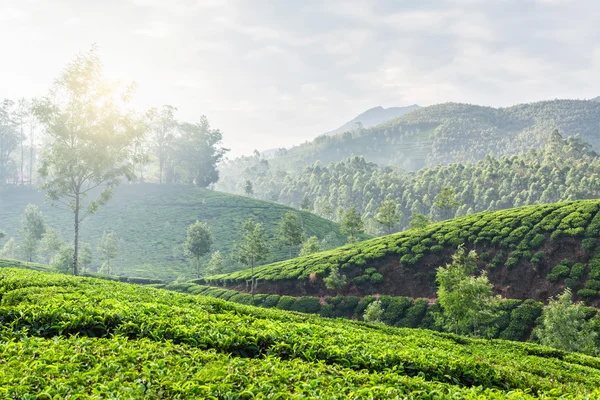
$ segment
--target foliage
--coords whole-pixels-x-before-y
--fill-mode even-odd
[[[338,267],[332,267],[328,276],[323,279],[325,285],[328,289],[333,290],[337,289],[346,285],[347,279],[345,275],[340,274]]]
[[[299,256],[304,256],[319,252],[321,251],[321,244],[316,236],[310,236],[304,243],[300,251]]]
[[[0,310],[2,325],[0,347],[0,396],[17,398],[51,396],[146,398],[150,397],[181,398],[239,397],[241,393],[252,397],[345,398],[417,398],[514,399],[550,398],[559,396],[597,398],[600,376],[598,359],[530,344],[471,339],[424,330],[402,329],[337,320],[234,304],[219,300],[102,280],[12,269],[0,271],[2,306]],[[22,379],[41,376],[47,379]]]
[[[410,228],[415,229],[423,229],[425,228],[432,223],[432,219],[420,213],[414,213],[411,215],[411,219],[409,223]]]
[[[540,326],[536,329],[535,333],[541,344],[568,351],[574,351],[592,354],[597,353],[594,342],[597,334],[592,329],[591,325],[586,319],[582,303],[573,303],[571,289],[566,289],[562,294],[552,299],[542,313]]]
[[[341,221],[341,233],[348,235],[349,242],[352,243],[356,241],[357,235],[364,232],[364,223],[361,217],[357,212],[355,207],[351,207],[350,209],[343,213]]]
[[[452,257],[452,263],[437,269],[436,280],[438,284],[438,301],[444,311],[444,326],[449,330],[457,333],[478,335],[482,333],[482,329],[493,319],[493,304],[494,300],[493,285],[489,282],[485,271],[478,277],[470,276],[477,268],[477,254],[472,249],[468,254],[462,245]]]
[[[394,226],[400,222],[400,217],[397,212],[397,205],[392,199],[388,199],[383,202],[380,207],[379,211],[375,217],[375,220],[380,224],[387,228],[387,234],[391,234]]]
[[[241,241],[237,245],[237,256],[240,262],[250,267],[251,271],[250,283],[251,285],[252,294],[254,294],[255,281],[254,272],[254,266],[258,263],[266,259],[269,249],[267,238],[262,224],[258,223],[251,219],[248,219],[243,223],[242,228],[243,232]]]
[[[112,261],[118,256],[119,252],[119,247],[118,240],[116,232],[104,232],[97,248],[99,254],[102,261],[101,273],[109,275],[113,274],[113,268]]]
[[[60,231],[49,226],[47,226],[40,242],[40,247],[39,252],[45,262],[49,264],[51,257],[55,254],[65,245],[65,241]]]
[[[292,258],[292,248],[301,244],[304,238],[304,230],[301,217],[297,213],[289,212],[282,217],[279,225],[277,234],[281,242],[289,248],[289,257]]]
[[[212,254],[210,259],[207,264],[206,273],[207,275],[211,275],[220,274],[224,272],[226,265],[225,259],[219,249]]]
[[[363,318],[364,322],[371,322],[376,323],[381,322],[381,318],[383,314],[383,310],[379,301],[374,301],[368,305],[364,313]]]
[[[184,246],[187,251],[193,258],[195,264],[196,274],[199,278],[201,268],[200,261],[201,257],[205,256],[210,252],[214,239],[210,228],[206,222],[201,222],[197,220],[194,224],[190,225],[187,230],[187,239]]]
[[[39,211],[38,207],[32,204],[28,204],[26,207],[24,212],[21,217],[21,225],[19,230],[20,244],[20,249],[23,253],[27,261],[33,261],[37,253],[41,241],[46,229],[46,225],[43,213]]]
[[[439,214],[439,218],[442,220],[448,219],[453,217],[454,213],[453,211],[460,205],[460,202],[456,200],[457,195],[455,189],[447,186],[442,188],[441,192],[436,195],[433,202],[433,206]]]
[[[56,81],[48,96],[37,102],[33,112],[45,128],[51,140],[45,147],[42,157],[39,172],[42,179],[41,188],[46,191],[48,200],[66,205],[73,213],[74,221],[74,233],[73,274],[78,275],[79,225],[87,215],[97,212],[98,208],[106,204],[112,196],[114,189],[124,178],[133,180],[132,166],[127,161],[131,156],[131,147],[134,141],[142,132],[137,120],[130,115],[121,111],[129,99],[132,89],[128,88],[123,92],[118,91],[116,86],[106,80],[103,74],[101,63],[94,48],[90,52],[79,54],[65,69]],[[87,200],[94,188],[103,187],[94,200]]]

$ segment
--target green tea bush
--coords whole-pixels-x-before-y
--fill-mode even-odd
[[[268,295],[265,299],[262,305],[262,307],[268,308],[272,308],[276,307],[280,300],[280,295],[272,294],[273,295]]]
[[[585,266],[581,263],[575,263],[571,268],[570,273],[570,277],[578,281],[584,276],[585,272]]]
[[[595,238],[586,238],[581,241],[582,248],[587,252],[591,252],[595,250],[597,246],[597,239]]]
[[[284,310],[291,310],[294,305],[296,302],[296,298],[289,296],[281,296],[281,297],[276,307],[277,309]]]
[[[290,310],[295,311],[307,313],[319,313],[321,309],[321,305],[319,299],[315,297],[304,296],[296,300],[291,307]]]

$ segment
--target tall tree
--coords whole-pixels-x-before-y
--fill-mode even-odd
[[[246,180],[244,188],[245,195],[249,197],[253,195],[254,191],[253,190],[253,186],[251,181],[250,180]]]
[[[400,217],[397,211],[397,205],[392,199],[386,199],[381,205],[378,213],[375,218],[377,222],[387,228],[387,233],[391,235],[393,227],[400,222]]]
[[[14,102],[10,100],[6,99],[0,104],[0,190],[3,188],[12,171],[12,164],[11,156],[13,152],[17,147],[19,142],[19,137],[17,129],[17,125],[15,117]]]
[[[225,269],[226,265],[225,259],[220,251],[217,250],[212,254],[210,259],[208,262],[206,270],[206,275],[214,275],[223,273]]]
[[[310,236],[303,245],[299,255],[303,256],[319,252],[321,251],[321,244],[319,240],[316,236]]]
[[[228,150],[221,146],[222,138],[222,133],[217,129],[211,129],[208,121],[206,117],[202,116],[199,122],[194,124],[188,123],[183,123],[179,125],[179,130],[181,135],[178,139],[175,146],[175,156],[188,183],[201,187],[206,187],[218,181],[219,177],[219,172],[216,165],[221,161]]]
[[[39,174],[42,180],[41,188],[47,191],[47,198],[67,206],[73,212],[74,222],[73,275],[78,275],[79,226],[83,219],[94,213],[111,199],[114,189],[124,178],[130,180],[134,178],[131,164],[126,161],[130,159],[132,142],[143,131],[135,115],[123,111],[133,91],[131,87],[121,91],[104,77],[102,65],[94,47],[90,52],[79,54],[65,69],[56,81],[48,96],[37,102],[34,107],[34,113],[45,128],[51,140],[43,152]],[[92,191],[99,187],[99,194]]]
[[[187,239],[184,245],[189,254],[193,255],[196,273],[197,277],[200,277],[201,266],[200,261],[201,258],[209,253],[214,240],[209,226],[204,222],[197,221],[188,227],[187,234]]]
[[[341,227],[341,232],[349,237],[349,242],[354,243],[356,240],[356,236],[359,234],[364,232],[364,223],[361,216],[357,211],[354,206],[344,212],[342,216]]]
[[[300,209],[306,211],[310,211],[311,207],[311,201],[308,195],[305,194],[302,199],[301,203],[300,204]]]
[[[158,161],[159,173],[159,183],[162,184],[165,179],[165,170],[168,164],[178,123],[175,118],[176,107],[165,105],[159,109],[153,108],[149,110],[148,115],[150,129],[149,130],[149,137],[150,147],[153,153],[156,157]]]
[[[256,222],[251,219],[247,219],[242,226],[242,236],[240,242],[236,244],[237,254],[238,260],[251,268],[251,294],[254,296],[255,281],[254,276],[254,268],[256,264],[266,259],[269,253],[268,240],[267,236],[262,224]]]
[[[432,223],[431,219],[428,217],[420,213],[413,213],[409,222],[409,224],[410,228],[415,229],[422,229],[426,227]]]
[[[26,205],[26,207],[21,217],[21,225],[19,230],[20,244],[21,249],[27,261],[31,262],[38,251],[39,246],[46,229],[46,223],[42,212],[33,204]]]
[[[113,273],[112,262],[118,255],[119,251],[118,238],[116,232],[103,232],[103,234],[97,249],[101,259],[103,262],[101,267],[100,272],[109,275]]]
[[[292,258],[292,248],[301,244],[304,238],[304,230],[301,217],[297,214],[293,212],[287,212],[282,218],[278,227],[278,233],[279,239],[284,245],[288,246],[289,252],[289,258]]]
[[[456,191],[453,187],[445,186],[440,193],[438,193],[434,199],[433,205],[439,211],[440,220],[444,220],[449,219],[453,217],[453,211],[461,204],[457,199]]]
[[[49,263],[54,255],[59,252],[61,248],[65,246],[65,242],[60,231],[49,226],[46,226],[45,232],[40,243],[40,254],[43,258],[44,262]]]
[[[595,348],[595,340],[597,335],[594,331],[591,322],[587,321],[584,306],[581,302],[573,302],[571,290],[567,288],[564,292],[559,295],[555,298],[551,298],[547,307],[543,310],[540,323],[534,332],[541,344],[571,352],[581,352],[594,355],[598,352]]]
[[[471,275],[477,268],[477,253],[472,250],[468,253],[461,245],[452,257],[452,263],[437,269],[436,280],[438,286],[437,299],[443,310],[443,324],[445,328],[456,333],[479,335],[481,331],[494,317],[494,302],[493,285],[489,282],[485,270],[481,275],[476,277]]]
[[[19,165],[19,179],[22,186],[24,183],[24,178],[25,170],[24,172],[25,158],[25,142],[26,138],[25,133],[25,126],[28,122],[30,115],[31,111],[31,107],[28,101],[24,97],[18,101],[18,104],[16,114],[17,123],[19,127],[20,158]]]

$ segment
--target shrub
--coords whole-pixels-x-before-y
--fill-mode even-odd
[[[291,310],[296,300],[294,297],[284,295],[283,297],[282,295],[276,307],[281,310]]]
[[[576,263],[571,267],[570,276],[572,279],[579,280],[584,276],[585,272],[585,267],[584,265],[580,263]]]
[[[321,305],[319,299],[320,298],[308,296],[303,296],[296,300],[294,304],[291,306],[291,310],[300,312],[309,313],[320,313]]]
[[[571,289],[576,289],[579,284],[579,280],[571,278],[566,278],[564,281],[566,287],[570,288]]]
[[[384,277],[383,276],[383,275],[379,273],[376,273],[372,275],[370,279],[371,279],[371,283],[376,284],[383,282]]]
[[[438,254],[442,252],[443,250],[443,246],[438,245],[434,245],[430,247],[430,251],[436,254]]]
[[[510,314],[510,322],[507,328],[501,332],[499,336],[501,339],[512,340],[516,340],[520,341],[525,340],[533,328],[536,320],[542,314],[543,305],[541,302],[537,302],[531,299],[529,299],[524,301],[522,305],[512,310]]]
[[[541,263],[543,260],[545,256],[545,253],[542,251],[537,251],[531,258],[531,263],[536,264],[536,265]]]
[[[400,321],[399,325],[405,327],[415,328],[419,327],[421,323],[427,312],[428,306],[428,301],[425,299],[418,299],[414,301],[412,306],[408,308],[405,314],[405,317]]]
[[[555,282],[562,278],[568,277],[569,275],[570,269],[568,266],[561,263],[553,268],[550,274],[547,275],[547,279],[552,282]]]
[[[517,258],[513,257],[509,257],[506,262],[505,265],[506,268],[510,270],[511,269],[516,265],[517,265],[519,260]]]
[[[407,297],[396,296],[398,297],[386,296],[382,296],[380,299],[384,311],[382,315],[382,322],[383,322],[389,325],[396,325],[404,316],[407,309],[412,305],[412,300]]]
[[[329,289],[333,290],[341,287],[346,284],[346,276],[340,274],[337,266],[332,266],[330,273],[324,280],[325,286]]]
[[[381,322],[381,316],[382,318],[383,310],[380,301],[376,301],[370,303],[367,307],[364,313],[363,317],[363,321],[375,323]]]
[[[252,294],[240,293],[231,297],[229,300],[240,304],[245,304],[249,305],[253,304],[252,298]]]
[[[267,308],[271,308],[276,307],[280,299],[280,296],[275,294],[271,294],[273,295],[268,295],[265,299],[262,305],[263,307]]]
[[[369,275],[369,276],[377,272],[377,270],[378,269],[370,267],[372,268],[369,268],[365,269],[364,273],[365,275]]]
[[[375,296],[369,295],[368,296],[364,296],[359,302],[355,310],[355,314],[361,318],[362,318],[363,315],[368,305],[376,300]]]
[[[600,280],[590,279],[588,279],[585,283],[585,287],[586,289],[597,290],[595,291],[600,290]]]
[[[596,248],[597,244],[597,239],[593,238],[586,238],[581,241],[582,248],[586,251],[588,252],[592,252]]]
[[[592,300],[598,295],[598,291],[586,288],[577,291],[577,294],[579,298],[587,302]]]

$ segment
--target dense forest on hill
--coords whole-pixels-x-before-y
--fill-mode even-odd
[[[599,359],[528,343],[474,339],[424,330],[402,329],[245,306],[219,300],[94,279],[14,269],[0,269],[0,359],[0,397],[38,397],[42,392],[49,397],[196,398],[228,398],[277,396],[281,398],[388,398],[403,397],[429,399],[433,396],[472,399],[530,399],[555,395],[597,396],[600,384]]]
[[[264,224],[271,248],[265,263],[289,258],[288,248],[278,241],[277,233],[278,225],[286,213],[291,212],[301,217],[303,228],[307,236],[315,236],[320,239],[329,238],[331,248],[345,243],[346,239],[340,232],[339,225],[310,213],[271,203],[190,186],[178,185],[137,184],[119,186],[113,200],[95,214],[89,216],[81,225],[81,241],[90,243],[93,252],[92,269],[96,270],[101,263],[97,249],[104,232],[113,232],[117,235],[119,251],[114,261],[114,273],[120,275],[155,278],[166,280],[195,277],[194,270],[189,264],[181,248],[186,239],[186,229],[197,220],[206,221],[213,232],[214,240],[211,252],[221,251],[227,270],[234,270],[244,267],[233,259],[234,243],[239,240],[242,223],[250,217]],[[62,232],[63,236],[68,238],[72,228],[69,212],[44,202],[44,194],[27,187],[17,187],[5,192],[0,210],[0,220],[7,235],[0,243],[4,244],[12,237],[20,240],[19,231],[21,216],[27,204],[39,205],[48,225]],[[37,257],[37,261],[49,261]],[[299,250],[294,247],[294,255]]]
[[[454,191],[456,204],[451,210],[451,216],[459,216],[481,211],[503,209],[525,205],[600,197],[600,157],[591,150],[591,146],[577,137],[564,138],[555,130],[545,146],[519,155],[496,157],[490,155],[475,163],[459,163],[422,169],[416,172],[407,172],[370,163],[361,157],[353,157],[338,163],[323,165],[316,163],[299,173],[285,173],[271,167],[268,161],[255,157],[246,169],[246,175],[252,183],[256,195],[260,198],[296,207],[306,198],[312,211],[326,218],[338,221],[341,211],[353,206],[361,212],[370,233],[382,233],[382,227],[374,220],[383,201],[390,198],[397,206],[399,221],[394,230],[408,229],[411,216],[416,213],[424,214],[436,220],[442,217],[435,203],[436,196],[448,187]]]
[[[518,154],[543,147],[554,129],[558,129],[566,138],[578,134],[596,150],[600,149],[600,140],[597,133],[600,128],[600,102],[576,100],[554,100],[499,108],[486,107],[467,104],[448,103],[421,108],[369,129],[360,129],[329,137],[321,136],[313,141],[279,152],[278,156],[268,159],[272,170],[300,171],[317,161],[324,165],[334,162],[339,162],[351,156],[362,156],[368,161],[384,166],[397,166],[409,171],[443,164],[477,162],[491,153],[498,157]],[[249,161],[246,156],[226,163],[221,167],[222,175],[221,190],[231,191],[242,180]]]

